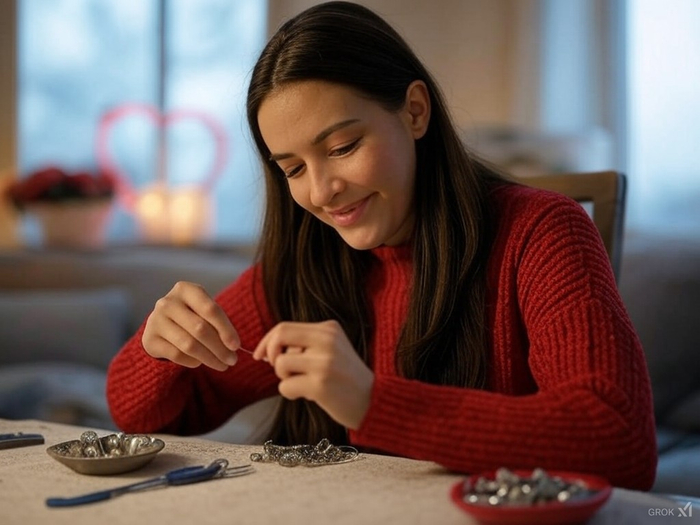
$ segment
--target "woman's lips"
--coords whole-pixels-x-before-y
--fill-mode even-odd
[[[328,212],[328,214],[336,225],[341,226],[350,226],[358,222],[367,206],[369,200],[371,196],[369,196],[348,208],[347,208],[342,212]]]

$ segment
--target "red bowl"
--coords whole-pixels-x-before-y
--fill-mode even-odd
[[[549,476],[557,476],[568,482],[579,480],[585,483],[593,493],[587,497],[566,502],[555,502],[525,506],[492,506],[481,504],[472,504],[463,499],[465,483],[473,483],[480,477],[495,479],[495,470],[484,473],[474,475],[455,484],[450,491],[450,496],[455,505],[470,515],[484,525],[571,525],[585,523],[608,499],[612,492],[612,488],[608,481],[603,478],[596,476],[571,472],[553,471],[546,471]],[[533,471],[515,470],[514,473],[522,477],[529,477]]]

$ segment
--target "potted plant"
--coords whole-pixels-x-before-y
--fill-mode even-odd
[[[115,193],[114,179],[107,173],[90,173],[86,171],[70,173],[53,165],[33,172],[26,177],[16,180],[6,188],[6,196],[20,212],[29,213],[36,217],[41,226],[43,235],[43,244],[49,247],[94,248],[102,246],[105,241],[105,230],[110,214]]]

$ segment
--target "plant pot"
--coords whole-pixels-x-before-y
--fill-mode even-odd
[[[103,247],[106,242],[106,227],[111,214],[112,206],[112,199],[90,199],[80,200],[76,199],[67,201],[34,203],[26,206],[26,211],[36,217],[42,229],[42,246],[53,248],[68,248],[95,249]]]

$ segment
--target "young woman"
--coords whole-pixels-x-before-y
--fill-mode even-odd
[[[316,443],[323,437],[373,450],[436,462],[457,471],[474,472],[498,467],[555,469],[598,473],[616,485],[646,490],[652,485],[657,460],[649,379],[642,350],[617,291],[609,261],[596,228],[581,207],[564,197],[510,183],[465,151],[434,80],[396,32],[372,12],[353,3],[331,2],[308,9],[282,26],[263,51],[253,71],[247,106],[249,123],[264,166],[267,202],[258,261],[214,300],[197,284],[180,282],[158,302],[147,321],[110,364],[107,396],[115,422],[125,431],[194,434],[213,430],[246,405],[279,393],[284,398],[271,437],[276,443]]]

